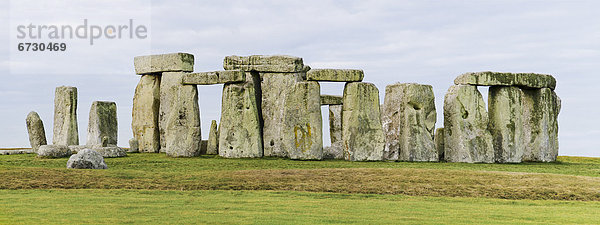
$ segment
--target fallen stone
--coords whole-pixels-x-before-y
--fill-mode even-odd
[[[71,155],[71,151],[67,146],[63,145],[41,145],[37,151],[38,157],[47,158],[58,158],[67,157]]]
[[[307,72],[307,80],[312,81],[320,81],[341,82],[361,82],[364,77],[364,73],[362,70],[348,69],[312,69]]]
[[[488,106],[489,122],[489,128],[492,135],[495,154],[495,161],[501,163],[519,163],[522,161],[524,148],[523,144],[523,120],[522,116],[523,112],[522,98],[523,92],[518,87],[504,86],[493,86],[489,88]]]
[[[303,72],[306,68],[304,66],[302,58],[290,56],[282,55],[263,55],[241,56],[236,56],[234,55],[225,57],[224,62],[224,70],[242,70],[246,71],[269,72]]]
[[[436,119],[435,100],[432,86],[413,83],[397,83],[386,87],[383,116],[382,123],[384,132],[386,136],[386,143],[384,153],[384,160],[415,161],[438,161],[438,155],[433,140]]]
[[[302,81],[305,74],[301,73],[261,73],[262,77],[261,88],[261,113],[263,120],[264,156],[275,157],[287,157],[287,152],[283,143],[283,133],[288,131],[284,131],[284,114],[287,95],[293,89],[295,84]]]
[[[290,159],[307,160],[321,160],[323,156],[322,127],[322,120],[320,98],[320,86],[316,81],[308,82],[299,82],[295,84],[290,93],[288,93],[285,101],[284,124],[284,131],[279,135],[283,135],[283,139],[284,147],[287,151],[287,155]]]
[[[143,75],[155,73],[168,72],[179,72],[177,71],[191,72],[193,71],[194,61],[194,56],[190,54],[186,53],[171,53],[169,54],[152,55],[144,56],[138,56],[134,58],[134,64],[135,70],[137,75]]]
[[[435,145],[438,155],[438,159],[439,161],[443,161],[444,159],[444,128],[437,128],[435,132],[434,141]]]
[[[55,93],[55,101],[54,99],[55,107],[54,111],[53,144],[56,145],[79,145],[77,117],[77,89],[74,87],[61,86],[56,88]]]
[[[137,139],[133,138],[129,140],[129,148],[127,152],[130,153],[135,153],[139,152],[139,143]]]
[[[257,103],[254,85],[251,83],[243,83],[225,84],[223,88],[222,103],[222,108],[219,135],[219,155],[226,158],[251,158],[263,156],[262,135],[260,123],[259,110]]]
[[[71,150],[72,155],[73,154],[77,154],[80,151],[84,149],[89,148],[85,145],[71,145],[67,147]]]
[[[89,149],[84,149],[76,154],[70,157],[67,163],[67,168],[70,169],[106,169],[108,168],[101,154],[93,150]]]
[[[342,105],[329,105],[329,122],[330,136],[331,146],[324,148],[323,153],[323,158],[328,159],[344,159],[344,154],[342,146]]]
[[[225,71],[204,72],[200,73],[189,73],[184,75],[182,83],[184,84],[199,85],[227,84],[228,83],[238,83],[246,81],[246,72],[239,70],[229,70]]]
[[[445,96],[444,103],[444,156],[446,162],[489,163],[494,162],[494,149],[492,143],[492,137],[488,129],[488,116],[483,99],[476,86],[468,85],[452,85],[449,89]]]
[[[139,152],[149,152],[153,153],[158,152],[161,146],[160,142],[159,125],[158,121],[159,116],[160,94],[161,76],[157,75],[142,75],[140,81],[136,88],[133,101],[132,120],[132,125],[133,137],[139,141]]]
[[[329,95],[320,95],[321,105],[339,105],[343,104],[343,96]]]
[[[44,128],[43,123],[37,112],[32,111],[27,115],[26,120],[30,144],[34,152],[38,152],[37,151],[41,145],[47,145],[46,137]]]
[[[118,135],[117,111],[115,102],[101,101],[94,101],[92,104],[89,115],[88,126],[87,141],[86,145],[91,146],[96,146],[117,145]],[[107,141],[106,145],[103,145],[102,139],[106,137]]]
[[[119,147],[115,146],[110,146],[106,147],[94,147],[91,149],[99,153],[102,157],[107,158],[112,158],[123,157],[127,156],[126,151],[123,149]]]
[[[489,86],[516,86],[528,88],[549,88],[555,90],[556,82],[555,78],[550,75],[530,73],[506,73],[486,71],[484,72],[466,73],[457,77],[453,82],[457,85],[466,85]]]
[[[210,128],[208,141],[206,149],[206,154],[214,155],[218,154],[218,139],[219,141],[218,134],[218,128],[216,119],[211,121],[211,126]]]
[[[559,147],[558,138],[558,117],[561,107],[561,101],[554,91],[548,88],[523,90],[523,130],[524,136],[523,138],[525,142],[524,146],[523,161],[550,162],[556,161]]]
[[[379,161],[383,159],[383,152],[385,144],[385,139],[380,118],[379,92],[375,85],[370,83],[354,82],[345,84],[342,118],[342,142],[344,153],[346,160],[357,161]]]
[[[200,123],[200,113],[198,103],[198,94],[196,85],[182,85],[180,82],[185,73],[173,72],[168,73],[163,73],[161,83],[161,109],[163,108],[163,99],[169,99],[171,104],[167,104],[168,110],[165,114],[166,121],[164,124],[165,133],[164,137],[166,150],[166,154],[172,157],[192,157],[200,155],[201,134]],[[163,111],[161,110],[161,116]]]

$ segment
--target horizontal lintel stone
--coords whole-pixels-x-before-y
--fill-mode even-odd
[[[507,73],[486,71],[484,72],[472,72],[463,74],[457,77],[453,82],[457,85],[465,85],[488,86],[515,86],[527,88],[549,88],[554,90],[556,86],[556,81],[553,76],[544,74],[526,73]]]
[[[342,105],[343,103],[343,98],[342,96],[332,95],[321,95],[320,97],[321,105]]]
[[[134,65],[136,74],[140,75],[156,73],[169,72],[177,72],[181,71],[186,72],[192,72],[194,64],[194,57],[192,54],[184,53],[172,53],[168,54],[152,55],[142,56],[138,56],[134,58]]]
[[[361,82],[364,77],[364,73],[362,70],[350,69],[313,69],[307,72],[307,80],[312,81],[321,81],[342,82]]]
[[[202,72],[198,73],[194,73],[184,74],[182,82],[183,84],[202,85],[224,84],[246,82],[246,73],[241,70],[228,70],[226,71]]]
[[[246,71],[269,72],[302,72],[306,70],[302,58],[298,57],[283,55],[262,55],[240,56],[233,55],[225,57],[223,64],[225,70],[235,70],[237,69]]]

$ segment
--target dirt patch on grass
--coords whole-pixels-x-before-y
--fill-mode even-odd
[[[126,170],[80,170],[29,168],[16,168],[9,170],[0,170],[0,189],[152,189],[169,190],[282,190],[322,192],[379,194],[401,194],[418,196],[482,197],[508,199],[542,199],[565,200],[600,201],[600,178],[592,177],[551,174],[479,171],[405,168],[397,169],[373,168],[315,169],[244,170],[240,171],[199,171],[185,174],[169,172]]]

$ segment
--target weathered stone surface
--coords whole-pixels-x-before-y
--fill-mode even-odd
[[[71,155],[71,151],[67,146],[63,145],[44,145],[40,146],[37,152],[37,153],[39,157],[48,158],[58,158],[67,157]]]
[[[159,152],[160,146],[159,125],[158,121],[159,116],[160,94],[161,75],[142,75],[140,81],[136,88],[133,101],[132,120],[132,129],[134,138],[138,140],[139,144],[139,152]]]
[[[321,81],[342,82],[361,82],[364,77],[364,73],[362,70],[350,69],[312,69],[307,72],[307,80],[312,81]]]
[[[0,150],[0,155],[12,155],[21,154],[25,154],[38,153],[32,150],[34,149],[20,149],[18,150]]]
[[[330,136],[331,146],[324,148],[323,153],[323,158],[330,159],[344,159],[344,155],[342,145],[342,105],[329,105],[329,122]]]
[[[478,163],[476,162],[491,163],[494,161],[494,151],[492,143],[492,137],[488,129],[488,116],[483,99],[476,86],[466,85],[452,85],[449,89],[445,96],[444,103],[444,156],[446,161],[451,162],[459,162]]]
[[[224,85],[222,99],[222,107],[219,136],[219,155],[226,158],[242,158],[263,157],[263,152],[262,139],[259,113],[254,86],[252,83],[236,83],[234,84],[228,84]]]
[[[79,145],[77,117],[77,90],[75,87],[61,86],[56,88],[55,93],[55,100],[53,135],[53,145]]]
[[[262,77],[261,87],[262,97],[261,107],[260,105],[263,121],[264,156],[281,157],[287,157],[287,152],[283,144],[283,132],[289,132],[284,130],[284,114],[287,95],[294,87],[295,83],[302,81],[305,74],[301,73],[261,73]]]
[[[180,82],[185,73],[173,72],[168,73],[163,73],[161,83],[161,110],[160,115],[166,118],[164,125],[160,123],[162,131],[164,128],[165,151],[167,155],[174,157],[191,157],[200,155],[201,134],[200,123],[200,113],[198,103],[198,94],[196,85],[182,85]],[[163,102],[167,108],[163,109]],[[164,101],[162,99],[170,99]]]
[[[488,100],[489,128],[492,135],[495,154],[495,161],[501,163],[519,163],[522,161],[524,148],[523,143],[523,116],[522,98],[523,92],[518,87],[504,86],[491,86],[489,90]]]
[[[528,161],[551,162],[556,161],[558,153],[558,117],[561,107],[561,101],[554,91],[548,88],[523,90],[523,118],[524,148],[523,161]]]
[[[321,160],[323,156],[322,125],[321,107],[320,100],[320,86],[317,82],[311,81],[306,82],[299,82],[295,84],[290,93],[288,93],[285,101],[284,124],[284,130],[281,134],[283,137],[283,145],[290,159],[309,160]]]
[[[435,100],[432,86],[413,83],[397,83],[386,87],[383,117],[382,122],[384,132],[386,136],[386,143],[384,153],[384,160],[417,161],[438,161],[438,157],[433,140],[436,119]]]
[[[437,128],[435,132],[434,139],[435,146],[438,154],[438,159],[439,161],[443,161],[444,159],[444,128]]]
[[[94,101],[90,109],[88,124],[87,142],[86,145],[91,146],[102,146],[102,140],[105,136],[107,139],[107,145],[117,145],[118,135],[117,111],[115,102],[101,101]]]
[[[213,155],[218,154],[218,139],[219,141],[218,134],[219,136],[217,122],[216,120],[212,120],[211,122],[211,126],[210,128],[208,141],[207,146],[206,154],[210,154]]]
[[[84,149],[89,148],[85,145],[71,145],[67,147],[71,150],[72,155],[73,154],[77,154],[80,151]]]
[[[321,95],[320,100],[321,98],[321,105],[339,105],[343,104],[343,96],[331,95]]]
[[[484,72],[466,73],[457,77],[453,82],[457,85],[462,85],[495,86],[516,86],[530,88],[550,88],[554,90],[556,83],[555,78],[550,75],[529,73],[506,73],[486,71]]]
[[[263,55],[241,56],[236,56],[234,55],[225,57],[224,62],[224,70],[238,70],[264,72],[300,72],[305,71],[305,69],[302,58],[292,56],[280,55]]]
[[[200,85],[227,84],[225,83],[238,83],[246,81],[246,72],[239,70],[229,70],[225,71],[204,72],[198,73],[189,73],[184,75],[183,80],[183,84]]]
[[[106,169],[108,168],[101,154],[93,150],[89,149],[83,149],[78,153],[70,157],[67,163],[67,168],[70,169]]]
[[[127,152],[130,153],[135,153],[139,152],[139,141],[137,139],[133,138],[129,140],[129,148]]]
[[[177,71],[191,72],[193,71],[194,61],[194,56],[190,54],[186,53],[172,53],[168,54],[153,55],[143,56],[138,56],[134,58],[134,63],[136,74],[141,75],[156,73],[167,72],[179,72]]]
[[[123,157],[127,156],[126,151],[123,149],[119,147],[115,146],[110,146],[106,147],[96,147],[90,148],[93,150],[99,153],[102,157],[107,158],[112,158]]]
[[[383,152],[385,143],[385,139],[380,118],[379,92],[375,85],[370,83],[354,82],[345,84],[344,93],[344,97],[342,117],[342,143],[344,151],[344,155],[347,160],[356,161],[377,161],[383,159]]]
[[[43,123],[37,112],[32,111],[27,115],[26,120],[30,144],[34,152],[38,152],[37,151],[41,145],[47,145],[46,137],[44,128]]]

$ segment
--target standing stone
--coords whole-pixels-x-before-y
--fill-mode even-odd
[[[543,88],[539,89],[523,89],[523,118],[524,148],[523,161],[528,161],[551,162],[556,161],[558,153],[558,117],[561,107],[561,101],[554,91],[549,88]]]
[[[184,73],[178,72],[163,73],[161,83],[161,109],[163,109],[163,99],[170,99],[165,105],[169,106],[167,113],[161,110],[161,114],[165,120],[161,127],[164,131],[165,149],[166,154],[173,157],[190,157],[197,156],[201,153],[200,113],[198,103],[198,94],[196,85],[184,85],[181,83]]]
[[[77,117],[77,91],[76,87],[61,86],[56,88],[55,93],[55,99],[54,101],[55,105],[54,116],[53,139],[53,145],[79,145]]]
[[[118,135],[117,113],[116,106],[116,102],[98,101],[94,101],[92,104],[89,115],[88,131],[87,142],[87,146],[91,146],[90,147],[102,145],[102,140],[105,136],[107,139],[107,145],[117,145]]]
[[[245,83],[239,83],[225,84],[223,88],[221,120],[219,128],[219,155],[226,158],[251,158],[263,156],[263,145],[260,122],[259,110],[257,103],[254,84],[247,82]]]
[[[37,112],[33,111],[27,115],[26,121],[28,132],[30,144],[34,152],[38,152],[37,151],[41,145],[47,145],[47,143],[43,123]]]
[[[286,102],[286,98],[296,83],[302,81],[303,77],[303,73],[262,73],[262,80],[261,84],[262,98],[261,106],[263,122],[264,156],[281,157],[286,157],[287,153],[283,141],[283,133],[288,132],[284,130],[284,114]]]
[[[158,120],[160,100],[160,91],[161,75],[143,75],[135,90],[135,93],[133,101],[132,120],[132,129],[134,138],[138,140],[139,144],[139,152],[150,152],[152,153],[159,152],[160,147],[159,138],[159,127]]]
[[[512,86],[493,86],[489,88],[488,102],[489,106],[489,128],[492,135],[495,154],[495,161],[501,163],[519,163],[522,161],[524,148],[523,143],[523,126],[522,113],[523,115],[522,98],[523,92],[519,88]]]
[[[438,161],[438,157],[433,140],[436,118],[436,114],[433,90],[432,86],[412,83],[398,83],[386,86],[386,91],[383,116],[383,129],[386,135],[386,142],[384,156],[384,160],[416,161]]]
[[[290,93],[288,93],[285,101],[284,124],[284,128],[281,134],[283,137],[283,145],[290,159],[311,160],[321,160],[323,156],[322,127],[322,120],[320,98],[320,86],[316,81],[310,82],[299,82],[295,84]]]
[[[137,139],[133,138],[129,140],[129,150],[126,152],[135,153],[139,152],[139,143]]]
[[[323,158],[332,159],[344,159],[342,144],[342,107],[341,103],[340,105],[328,105],[329,111],[329,123],[331,146],[324,149]]]
[[[434,141],[435,145],[438,155],[438,159],[439,161],[443,161],[444,159],[444,128],[437,128],[435,132]]]
[[[355,82],[346,84],[344,90],[344,94],[342,118],[342,143],[346,160],[357,161],[378,161],[383,159],[383,152],[385,144],[385,137],[382,128],[380,115],[379,92],[375,85],[370,83]]]
[[[445,97],[444,104],[444,156],[446,161],[451,162],[459,162],[478,163],[476,162],[491,163],[494,161],[494,151],[492,143],[492,137],[488,129],[488,116],[483,99],[476,86],[466,85],[452,85],[449,89]]]
[[[213,155],[218,154],[218,139],[219,141],[218,134],[218,128],[216,119],[211,121],[211,126],[210,128],[208,141],[207,146],[206,154],[210,154]]]

